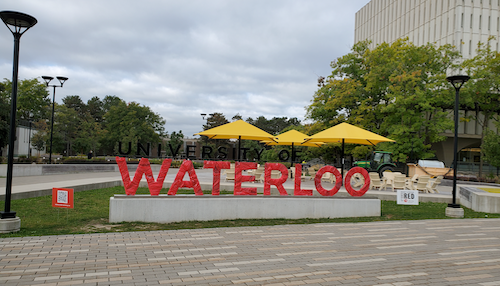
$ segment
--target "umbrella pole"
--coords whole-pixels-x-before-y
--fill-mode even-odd
[[[293,167],[293,162],[295,161],[294,150],[294,144],[292,141],[291,148],[291,157],[290,155],[291,159],[291,166],[289,167]]]
[[[344,140],[346,139],[342,139],[342,154],[341,161],[342,159],[341,166],[341,171],[342,179],[342,183],[343,185],[344,171]]]
[[[241,151],[240,153],[241,147],[241,136],[239,136],[238,143],[238,149],[237,160],[240,161],[242,160],[240,160],[241,158],[240,159],[241,154],[240,156]]]

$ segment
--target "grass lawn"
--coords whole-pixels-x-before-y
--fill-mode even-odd
[[[252,220],[246,219],[200,222],[193,221],[164,224],[139,222],[111,224],[108,222],[109,212],[109,198],[116,194],[125,194],[122,186],[74,193],[75,209],[52,208],[52,196],[15,200],[11,201],[11,210],[16,211],[21,220],[21,231],[10,234],[0,234],[0,238],[5,237],[13,237],[32,236],[74,234],[108,232],[163,230],[224,227],[276,225],[291,224],[364,222],[398,220],[447,219],[445,213],[446,203],[421,203],[417,206],[398,205],[393,201],[382,201],[382,215],[378,217],[319,219],[258,219]],[[465,208],[465,218],[485,218],[486,214],[490,218],[499,218],[500,214],[489,214],[477,212]],[[137,194],[149,194],[148,188],[139,188]],[[193,194],[192,190],[179,190],[179,194],[184,193]],[[3,209],[4,202],[0,200],[0,205]],[[232,194],[227,191],[220,194]],[[204,192],[210,195],[210,190]],[[166,189],[160,193],[167,193]]]

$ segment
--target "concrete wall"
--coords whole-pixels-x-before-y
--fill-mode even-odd
[[[123,195],[116,195],[110,199],[109,222],[135,221],[165,223],[185,221],[201,221],[235,219],[263,219],[284,218],[289,219],[312,218],[361,217],[381,215],[381,200],[374,198],[340,198],[324,197],[320,198],[306,197],[232,196],[168,196],[162,195],[155,197],[148,195],[127,196]]]
[[[496,193],[491,193],[472,187],[465,187],[461,186],[459,189],[460,204],[466,207],[478,212],[495,213],[500,213],[500,194]]]
[[[495,193],[491,193],[472,187],[460,187],[459,190],[460,204],[466,207],[478,212],[493,213],[500,213],[500,194]]]

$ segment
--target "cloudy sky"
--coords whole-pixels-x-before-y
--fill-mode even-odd
[[[305,109],[315,92],[318,76],[331,74],[330,61],[349,52],[353,44],[355,13],[370,1],[368,0],[137,0],[1,0],[0,9],[22,12],[37,18],[38,23],[21,37],[19,79],[35,78],[44,75],[69,77],[64,87],[56,90],[56,101],[62,103],[61,98],[68,95],[78,95],[85,101],[94,96],[116,95],[128,102],[133,101],[148,106],[166,120],[166,129],[169,133],[180,130],[189,137],[202,130],[203,120],[199,113],[222,112],[229,120],[237,113],[245,118],[263,116],[270,119],[274,116],[304,119]],[[13,36],[4,25],[0,30],[0,78],[12,79]]]

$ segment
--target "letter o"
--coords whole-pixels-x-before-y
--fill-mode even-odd
[[[286,150],[281,150],[278,155],[280,160],[285,161],[287,161],[288,160],[290,156],[288,151]],[[283,158],[283,154],[286,153],[286,158]]]
[[[350,195],[354,197],[358,197],[362,196],[368,191],[370,184],[370,180],[368,172],[366,169],[359,167],[355,167],[351,169],[350,169],[347,174],[345,178],[344,184],[347,191]],[[351,178],[355,173],[360,173],[364,178],[365,183],[364,184],[359,191],[355,190],[354,190],[352,186],[351,185]]]
[[[337,169],[332,166],[326,166],[322,167],[316,174],[315,179],[315,186],[317,191],[323,196],[332,196],[336,194],[339,190],[342,184],[342,177],[340,173]],[[324,173],[327,173],[325,172],[329,172],[336,176],[336,183],[334,187],[332,189],[328,190],[322,187],[321,183],[321,179]]]

